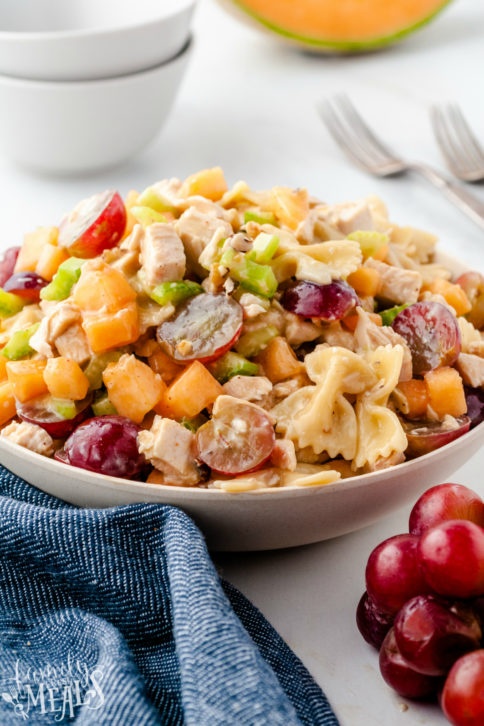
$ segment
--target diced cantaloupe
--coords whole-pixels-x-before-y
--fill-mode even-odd
[[[0,385],[0,426],[6,423],[16,415],[16,402],[12,384],[8,381],[3,381]]]
[[[344,328],[352,332],[354,332],[358,324],[361,319],[359,314],[356,312],[351,312],[347,315],[341,319],[341,323]],[[367,317],[376,325],[380,328],[383,324],[381,316],[377,313],[370,312],[372,313],[366,313]]]
[[[412,379],[405,381],[400,381],[395,389],[394,396],[397,406],[402,412],[406,416],[411,419],[416,419],[424,417],[426,415],[429,402],[429,396],[427,386],[425,380],[421,379]]]
[[[221,385],[201,362],[193,360],[171,384],[154,410],[161,415],[177,419],[192,418],[197,415],[204,409],[214,403],[215,399],[224,392]]]
[[[125,345],[133,343],[139,338],[139,331],[138,310],[135,302],[126,303],[125,307],[115,312],[103,313],[88,313],[83,316],[82,326],[86,334],[90,347],[94,353],[101,353]]]
[[[309,197],[306,189],[291,189],[287,187],[279,187],[271,188],[271,197],[270,202],[271,210],[280,222],[291,229],[296,229],[299,224],[304,220],[309,212]]]
[[[38,260],[34,271],[46,280],[51,281],[58,269],[60,264],[66,260],[69,256],[68,252],[64,247],[60,247],[50,243],[43,246],[40,252]]]
[[[445,366],[431,370],[424,375],[424,378],[427,388],[429,400],[429,405],[439,418],[443,418],[446,415],[457,417],[464,415],[467,411],[467,406],[463,382],[459,373],[456,369]]]
[[[304,366],[302,362],[298,360],[293,350],[285,338],[278,336],[269,341],[267,346],[257,357],[257,362],[262,366],[265,375],[273,384],[293,377],[299,374],[304,370]]]
[[[459,285],[442,278],[436,278],[424,286],[423,290],[427,290],[434,294],[441,295],[451,307],[453,307],[458,316],[464,315],[472,309],[472,305],[463,288]]]
[[[26,359],[28,360],[8,361],[6,367],[8,380],[12,387],[14,395],[20,402],[24,402],[48,392],[48,388],[43,376],[44,371],[46,364],[46,360],[40,359]]]
[[[169,383],[181,373],[184,367],[183,365],[178,364],[160,348],[158,346],[158,349],[148,357],[148,363],[154,372],[158,373],[165,382],[165,383]]]
[[[159,376],[146,364],[138,359],[134,355],[124,354],[117,362],[109,363],[103,373],[103,381],[106,387],[109,399],[119,414],[128,418],[137,423],[141,423],[146,414],[154,408],[166,390],[166,385]]]
[[[127,304],[136,300],[137,294],[124,275],[118,270],[97,260],[91,264],[87,263],[83,265],[80,277],[73,290],[73,302],[84,312],[100,311],[107,313],[119,310]]]
[[[7,358],[0,353],[0,381],[4,381],[7,380],[7,369],[6,371]]]
[[[347,280],[348,284],[352,286],[358,295],[365,296],[374,296],[378,293],[380,286],[380,275],[377,269],[369,267],[360,267],[348,275]]]
[[[180,190],[180,195],[185,197],[197,195],[203,196],[214,201],[218,201],[228,189],[223,170],[219,167],[210,168],[202,170],[191,175],[185,179]]]
[[[14,269],[15,272],[31,271],[35,271],[44,246],[48,244],[56,245],[58,237],[58,227],[40,227],[32,232],[25,234]]]
[[[43,375],[49,392],[53,397],[74,400],[82,400],[87,395],[89,388],[89,380],[77,362],[66,357],[60,356],[47,360]]]

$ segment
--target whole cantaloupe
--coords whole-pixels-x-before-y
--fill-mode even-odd
[[[240,16],[279,35],[283,39],[315,51],[350,53],[379,48],[397,41],[427,23],[451,1],[449,0],[222,0],[222,4],[236,12]]]

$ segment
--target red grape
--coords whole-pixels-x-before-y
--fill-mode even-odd
[[[45,395],[28,400],[23,403],[17,401],[16,404],[17,415],[23,420],[37,425],[41,427],[54,438],[63,438],[67,436],[84,420],[91,414],[90,404],[92,399],[91,395],[80,401],[75,402],[76,415],[72,418],[66,418],[58,411],[53,403],[51,395]]]
[[[129,478],[139,473],[145,466],[145,458],[138,452],[137,436],[141,428],[130,420],[124,417],[115,415],[108,415],[89,419],[79,425],[64,443],[64,459],[71,465],[110,476]]]
[[[392,323],[392,327],[404,338],[412,354],[413,376],[417,377],[440,366],[452,366],[459,354],[461,347],[461,341],[460,330],[456,319],[452,312],[443,304],[432,301],[421,301],[412,304],[405,308],[397,314]]]
[[[441,706],[446,717],[453,726],[482,726],[484,722],[484,649],[479,649],[465,655],[455,662],[446,678],[441,697]]]
[[[424,455],[433,451],[447,444],[466,433],[470,430],[471,424],[471,419],[466,415],[454,419],[455,423],[450,427],[447,422],[435,421],[419,422],[401,421],[407,437],[408,445],[405,454],[408,459]]]
[[[413,669],[429,675],[445,675],[454,662],[465,653],[479,648],[482,633],[479,621],[471,606],[463,602],[446,600],[430,595],[420,595],[406,602],[395,617],[394,626],[395,638],[400,652]]]
[[[343,318],[359,303],[359,299],[354,289],[347,283],[341,280],[336,280],[324,285],[309,281],[302,280],[294,283],[283,292],[280,302],[284,308],[291,312],[307,318],[317,318],[327,321],[335,321]]]
[[[28,272],[19,272],[12,275],[5,283],[3,287],[5,291],[13,293],[25,299],[30,302],[38,302],[40,298],[40,290],[48,284],[47,280],[36,273],[26,271]]]
[[[3,287],[5,283],[14,273],[15,265],[19,254],[20,248],[19,246],[15,246],[8,248],[1,254],[0,261],[0,287]]]
[[[476,388],[465,386],[465,394],[467,405],[467,414],[471,421],[471,429],[484,421],[484,388]]]
[[[231,348],[240,335],[243,322],[243,310],[241,305],[234,299],[224,294],[202,293],[189,299],[178,307],[173,317],[159,326],[157,330],[157,338],[165,352],[177,361],[191,361],[197,359],[203,362],[209,362],[221,356]]]
[[[391,627],[393,623],[393,617],[380,610],[376,606],[365,591],[361,597],[357,607],[356,616],[356,621],[359,632],[368,643],[377,649],[379,649],[388,631]]]
[[[124,202],[118,193],[110,189],[83,200],[71,211],[61,223],[59,229],[59,245],[68,248],[71,255],[83,258],[92,258],[102,253],[103,250],[114,247],[122,237],[125,230],[127,217]]]
[[[261,467],[270,458],[275,442],[274,424],[264,410],[242,400],[228,397],[219,397],[218,402],[222,399],[227,399],[219,410],[214,408],[212,418],[196,431],[196,443],[200,460],[216,472],[228,475],[236,475],[253,471]]]
[[[380,648],[379,660],[380,670],[384,680],[390,686],[400,695],[405,698],[426,700],[435,699],[442,682],[440,677],[420,673],[411,668],[400,652],[395,637],[394,629],[390,628]]]
[[[418,557],[423,574],[428,584],[435,592],[448,597],[463,598],[478,597],[484,594],[484,529],[473,522],[465,520],[449,520],[433,527],[422,534],[418,546]]]
[[[366,581],[366,588],[369,596],[380,610],[389,614],[396,614],[408,599],[417,595],[427,593],[430,589],[425,580],[421,571],[417,553],[418,537],[411,534],[399,534],[385,540],[374,548],[368,559],[365,575]]]
[[[409,518],[409,530],[412,534],[419,535],[434,526],[448,520],[455,519],[463,519],[472,521],[484,527],[484,503],[479,495],[471,489],[463,485],[455,483],[443,483],[427,489],[418,499],[411,510]]]
[[[467,271],[459,276],[455,281],[465,292],[472,306],[471,310],[466,314],[466,318],[480,331],[484,326],[484,275],[476,271]]]

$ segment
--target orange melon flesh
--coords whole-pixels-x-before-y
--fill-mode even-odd
[[[237,6],[269,29],[300,43],[335,50],[357,50],[387,44],[412,31],[427,22],[451,0],[234,0]]]

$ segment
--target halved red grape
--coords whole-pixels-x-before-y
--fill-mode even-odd
[[[420,301],[406,307],[393,319],[392,326],[405,340],[412,354],[413,376],[417,377],[440,366],[453,366],[460,352],[461,342],[460,330],[456,319],[452,312],[444,305],[438,302],[430,301]]]
[[[393,624],[394,617],[380,610],[371,599],[365,591],[361,597],[357,607],[356,616],[356,621],[359,632],[367,642],[377,649],[381,647],[383,641],[387,633]]]
[[[280,300],[283,307],[287,310],[306,318],[317,318],[328,322],[342,319],[359,304],[359,299],[355,291],[349,284],[342,280],[335,280],[325,285],[310,281],[302,280],[296,282],[284,290]]]
[[[66,462],[74,466],[107,475],[125,478],[130,478],[142,471],[146,464],[144,456],[138,452],[137,436],[141,428],[129,419],[121,416],[113,415],[89,418],[79,425],[64,443],[64,455]]]
[[[426,454],[447,444],[469,431],[471,424],[470,418],[466,415],[455,419],[451,424],[446,421],[442,422],[440,421],[414,422],[402,420],[402,424],[406,433],[408,444],[405,454],[407,458],[413,458]]]
[[[484,421],[484,388],[476,388],[465,386],[465,394],[467,405],[467,414],[471,421],[471,429]]]
[[[245,401],[229,397],[219,397],[219,400],[225,399],[220,408],[215,409],[211,419],[196,431],[196,444],[200,460],[216,472],[232,476],[253,471],[261,467],[270,458],[275,442],[274,428],[270,418],[264,410]]]
[[[418,672],[436,676],[445,675],[456,660],[465,653],[479,648],[482,633],[479,621],[471,606],[465,602],[447,600],[430,595],[414,597],[406,602],[395,617],[394,628],[395,638],[401,654],[412,668]]]
[[[68,248],[71,255],[83,258],[92,258],[100,254],[104,250],[114,247],[122,237],[126,226],[126,210],[123,200],[117,191],[107,190],[83,200],[71,211],[61,223],[59,229],[59,245]]]
[[[54,438],[63,438],[67,436],[84,420],[90,415],[91,411],[90,407],[92,396],[88,395],[84,400],[72,402],[72,406],[76,413],[73,417],[67,418],[62,411],[62,406],[55,402],[50,395],[43,395],[22,403],[18,401],[16,403],[17,414],[20,419],[37,425],[44,429]]]
[[[0,256],[0,287],[3,287],[6,281],[13,275],[20,248],[19,246],[13,246],[6,249]]]
[[[420,673],[411,668],[400,652],[395,636],[393,627],[387,633],[380,650],[379,660],[380,670],[385,682],[404,698],[419,700],[435,700],[442,682],[440,677]]]
[[[15,273],[7,279],[3,287],[5,291],[13,293],[21,297],[30,302],[39,302],[41,289],[47,285],[48,281],[36,273],[29,271]]]
[[[455,281],[465,292],[472,306],[471,310],[465,316],[477,329],[481,330],[484,326],[484,275],[476,271],[467,271],[459,276]]]
[[[243,310],[241,305],[234,299],[224,294],[202,293],[189,299],[178,307],[173,317],[159,326],[157,330],[157,338],[165,352],[177,361],[186,361],[199,360],[203,362],[208,362],[219,357],[231,348],[241,334],[243,320]]]

